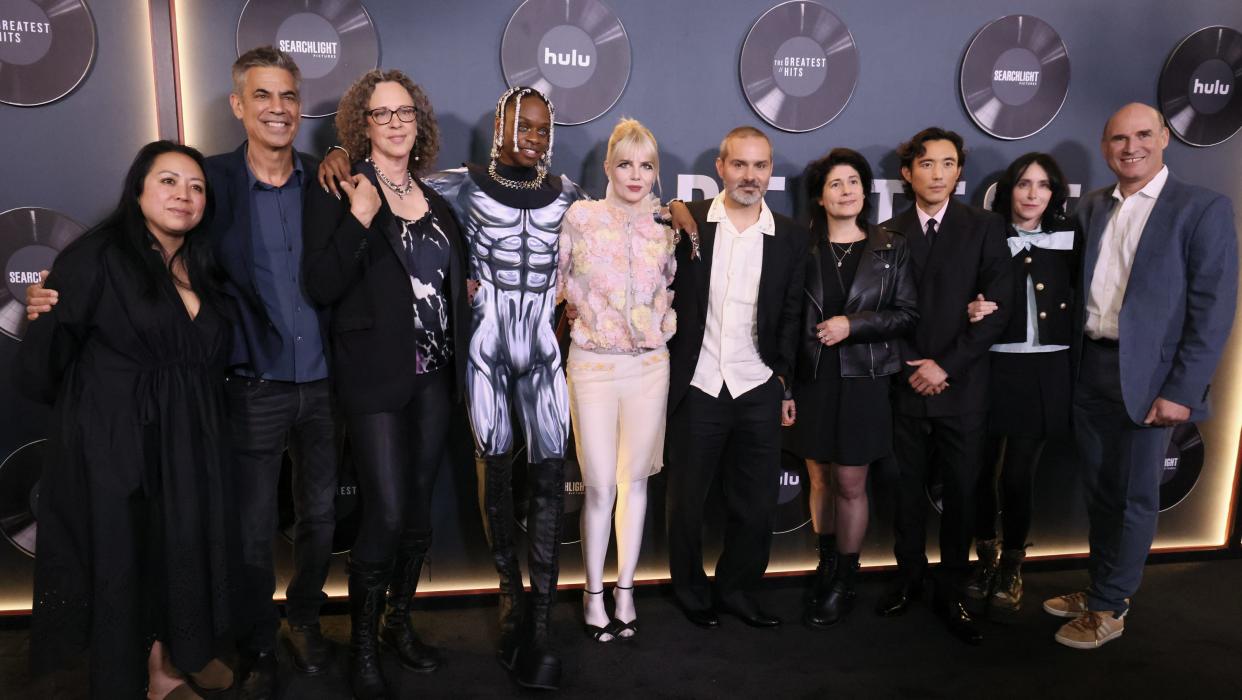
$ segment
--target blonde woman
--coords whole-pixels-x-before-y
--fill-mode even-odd
[[[651,132],[636,120],[622,118],[609,137],[605,167],[609,183],[604,200],[575,202],[565,216],[559,247],[559,276],[562,295],[576,310],[567,370],[571,412],[586,495],[581,517],[582,543],[586,582],[583,604],[586,632],[599,642],[631,638],[637,630],[632,588],[641,545],[646,508],[647,479],[661,469],[670,362],[665,345],[676,329],[669,288],[675,268],[673,232],[653,219],[659,204],[652,192],[659,170],[657,143]],[[614,617],[609,619],[603,595],[603,570],[612,528],[615,503],[618,573],[613,593]]]

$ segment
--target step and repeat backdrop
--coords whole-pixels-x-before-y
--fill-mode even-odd
[[[876,170],[874,209],[881,220],[909,205],[902,193],[894,146],[928,124],[944,126],[964,135],[970,155],[957,194],[981,206],[991,200],[990,186],[1010,160],[1030,150],[1050,152],[1064,168],[1075,195],[1112,182],[1097,145],[1107,115],[1126,102],[1141,101],[1159,106],[1176,136],[1165,157],[1173,173],[1242,201],[1242,6],[1234,0],[1184,0],[1172,14],[1163,0],[1114,0],[1110,2],[986,0],[724,2],[713,0],[433,0],[0,0],[0,262],[6,267],[0,298],[0,611],[29,609],[47,409],[19,398],[10,375],[24,330],[23,289],[72,240],[113,206],[125,168],[141,144],[159,137],[181,139],[209,154],[235,149],[245,135],[229,110],[230,66],[241,50],[273,44],[294,56],[304,74],[300,149],[318,154],[336,141],[331,119],[342,91],[362,72],[378,67],[403,69],[429,93],[443,137],[439,167],[487,159],[496,97],[509,85],[531,84],[550,94],[557,107],[556,168],[597,196],[603,195],[605,140],[619,116],[640,118],[661,140],[661,194],[689,199],[715,196],[714,156],[722,134],[741,123],[762,127],[774,141],[776,167],[767,201],[779,212],[805,217],[799,174],[806,163],[838,145],[866,154]],[[1214,384],[1212,419],[1178,428],[1163,464],[1158,550],[1228,546],[1242,422],[1242,369],[1235,331]],[[477,506],[477,481],[465,413],[458,410],[455,438],[440,473],[428,591],[468,591],[495,586]],[[1073,452],[1067,443],[1049,444],[1038,477],[1032,556],[1074,555],[1085,551],[1086,515]],[[770,573],[813,567],[805,472],[797,458],[785,454]],[[891,564],[891,469],[879,464],[872,477],[873,517],[863,562],[869,565]],[[663,475],[654,478],[641,577],[665,578]],[[583,492],[574,464],[567,481],[562,581],[581,581],[576,526]],[[337,552],[347,552],[357,525],[358,495],[348,455],[339,486]],[[282,531],[292,526],[287,469],[282,483]],[[343,558],[334,569],[330,594],[344,595]],[[282,539],[277,552],[286,569],[291,547]]]

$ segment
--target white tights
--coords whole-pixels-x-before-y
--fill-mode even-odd
[[[616,618],[625,623],[636,619],[632,590],[624,590],[632,587],[640,553],[647,501],[647,478],[618,485],[586,487],[584,503],[581,513],[582,547],[587,591],[603,591],[603,572],[613,525],[613,511],[615,502],[618,572],[613,596],[616,604]],[[588,624],[604,627],[610,621],[605,609],[603,595],[585,594],[584,599],[584,615]]]

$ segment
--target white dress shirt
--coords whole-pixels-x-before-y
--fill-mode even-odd
[[[1085,333],[1091,338],[1117,340],[1119,314],[1127,287],[1134,256],[1149,216],[1168,178],[1168,169],[1165,165],[1146,186],[1128,197],[1122,197],[1119,186],[1114,188],[1112,196],[1117,202],[1099,243],[1099,252],[1086,301]]]
[[[717,224],[713,247],[708,309],[702,346],[691,385],[714,397],[720,396],[722,386],[726,386],[732,396],[737,397],[765,383],[773,374],[760,358],[757,340],[757,303],[763,256],[763,236],[775,235],[775,221],[765,202],[761,201],[760,215],[756,223],[739,232],[728,218],[724,202],[725,192],[714,198],[706,219]]]
[[[936,231],[939,235],[943,218],[947,209],[949,200],[947,198],[939,211],[930,215],[923,212],[916,204],[915,209],[920,225],[921,232],[926,236],[927,232],[927,224],[929,220],[936,220]]]

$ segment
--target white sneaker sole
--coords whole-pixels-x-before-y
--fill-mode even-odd
[[[1059,618],[1070,619],[1074,619],[1081,616],[1086,610],[1082,610],[1072,611],[1068,609],[1057,608],[1050,605],[1050,601],[1045,601],[1043,604],[1043,610],[1049,614]]]
[[[1058,633],[1055,637],[1055,641],[1067,647],[1078,649],[1092,649],[1097,648],[1123,635],[1124,627],[1113,632],[1108,635],[1093,641],[1080,641],[1068,639],[1063,637]]]

